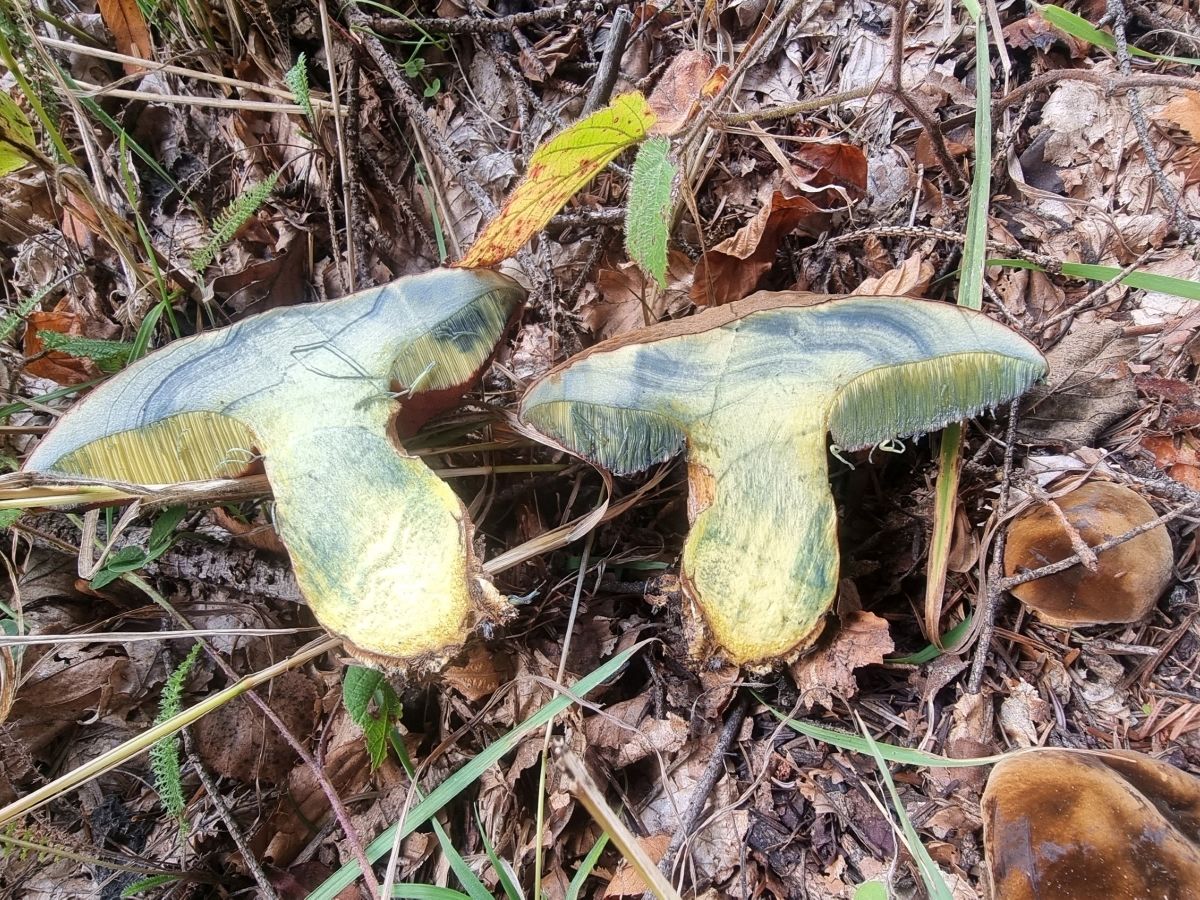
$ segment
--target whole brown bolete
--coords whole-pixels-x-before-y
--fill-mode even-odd
[[[986,867],[993,900],[1190,900],[1200,895],[1200,779],[1144,754],[1125,751],[1053,750],[1024,751],[998,763],[992,770],[981,801]]]
[[[1081,565],[1014,587],[1011,592],[1046,622],[1064,627],[1134,622],[1146,617],[1172,580],[1173,550],[1166,527],[1160,526],[1098,554],[1095,572]],[[1067,520],[1087,545],[1093,547],[1154,519],[1157,515],[1147,502],[1131,489],[1110,482],[1091,481],[1054,500]],[[1008,576],[1031,570],[1065,559],[1075,552],[1068,529],[1049,506],[1042,504],[1025,511],[1009,528],[1003,563]]]

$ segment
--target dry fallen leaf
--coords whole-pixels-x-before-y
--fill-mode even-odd
[[[756,288],[760,279],[773,265],[776,252],[784,237],[791,232],[806,218],[820,213],[821,209],[805,197],[786,198],[783,193],[775,190],[769,203],[763,206],[754,217],[733,235],[706,252],[696,267],[690,298],[698,305],[721,305],[744,298]]]
[[[1184,91],[1169,101],[1163,109],[1163,116],[1187,131],[1194,141],[1200,142],[1200,92],[1194,91]]]
[[[136,0],[99,0],[98,7],[102,19],[112,34],[118,51],[126,55],[133,56],[148,60],[153,58],[153,51],[149,29],[141,10]],[[130,63],[124,63],[126,74],[137,74],[144,71],[143,67]]]
[[[668,253],[668,288],[663,292],[631,262],[601,265],[596,275],[594,294],[588,286],[578,312],[590,331],[599,339],[605,339],[658,322],[665,318],[683,312],[689,302],[688,294],[694,266],[687,255],[676,249]]]
[[[658,118],[649,132],[655,135],[672,135],[683,129],[691,120],[704,88],[714,69],[714,64],[709,54],[696,50],[689,50],[678,54],[668,67],[648,98],[649,105]]]
[[[816,704],[832,709],[834,696],[849,698],[854,696],[859,689],[853,671],[861,667],[881,663],[885,655],[894,651],[894,644],[890,636],[887,621],[867,611],[855,611],[845,617],[838,633],[830,643],[811,655],[803,657],[791,665],[790,670],[803,700],[809,706]]]
[[[27,316],[23,350],[28,361],[24,368],[29,375],[52,380],[61,385],[74,385],[97,378],[101,373],[95,362],[84,357],[76,357],[60,351],[47,351],[39,335],[39,331],[49,331],[61,334],[80,337],[85,336],[85,321],[78,313],[55,310],[51,311],[33,311]]]
[[[615,897],[640,896],[648,890],[645,881],[627,860],[622,860],[603,894],[604,898]],[[651,859],[657,863],[661,860],[671,839],[670,834],[655,834],[636,838]]]
[[[295,759],[294,752],[273,723],[255,706],[243,698],[238,698],[206,715],[193,727],[198,753],[208,767],[219,774],[247,783],[259,780],[275,782],[286,776]],[[306,676],[298,672],[287,672],[277,678],[260,695],[280,718],[297,739],[305,741],[316,723],[318,697],[316,688]]]
[[[858,295],[923,297],[934,274],[934,266],[924,259],[920,253],[915,251],[899,267],[893,268],[880,276],[864,280],[852,293]]]

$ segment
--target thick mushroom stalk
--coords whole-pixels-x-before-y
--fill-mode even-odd
[[[115,376],[68,413],[30,456],[24,469],[143,484],[187,482],[243,474],[260,456],[275,495],[275,522],[292,560],[299,585],[319,621],[363,659],[385,665],[434,663],[461,642],[478,621],[499,617],[504,606],[474,557],[471,525],[460,500],[419,458],[408,455],[392,436],[392,421],[402,404],[424,413],[459,395],[480,372],[523,303],[525,294],[513,280],[488,270],[435,270],[326,303],[275,309],[224,328],[173,343]]]
[[[690,530],[681,560],[682,584],[697,626],[734,663],[759,666],[794,654],[812,644],[835,594],[839,568],[835,508],[828,481],[825,436],[847,451],[930,430],[1017,397],[1046,372],[1044,358],[1030,343],[981,314],[945,304],[890,297],[821,298],[795,292],[764,293],[684,319],[644,329],[598,344],[548,373],[526,392],[520,417],[553,444],[623,475],[665,460],[687,446]]]

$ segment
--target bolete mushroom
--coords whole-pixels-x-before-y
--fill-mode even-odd
[[[492,271],[455,269],[414,276],[325,303],[274,309],[226,327],[174,342],[110,379],[67,413],[28,458],[24,469],[143,484],[186,482],[239,475],[260,457],[275,496],[275,524],[288,551],[301,589],[319,621],[365,661],[387,665],[436,663],[479,622],[500,616],[505,605],[483,573],[473,550],[473,530],[461,501],[419,458],[408,455],[392,434],[393,418],[411,397],[427,416],[431,403],[456,399],[481,371],[524,302],[524,292],[513,280]]]
[[[552,370],[529,388],[521,403],[520,418],[548,442],[622,475],[640,471],[687,448],[690,528],[682,551],[681,580],[695,636],[693,652],[703,653],[710,639],[735,664],[764,665],[811,646],[835,594],[839,566],[836,511],[827,476],[826,434],[842,449],[855,449],[930,430],[1017,397],[1046,372],[1044,358],[1029,342],[979,313],[946,304],[892,297],[823,298],[797,292],[762,293],[741,301],[603,341]]]
[[[1001,761],[992,770],[982,798],[983,836],[987,874],[994,900],[1093,900],[1099,898],[1150,900],[1189,900],[1200,895],[1200,779],[1152,757],[1128,751],[1054,750],[1025,751]]]
[[[1011,592],[1047,623],[1063,627],[1135,622],[1145,617],[1171,582],[1173,566],[1172,543],[1165,527],[1159,526],[1096,555],[1097,569],[1093,572],[1081,565],[1014,587]],[[1054,500],[1062,512],[1062,520],[1049,505],[1036,505],[1015,519],[1008,533],[1003,563],[1008,576],[1063,560],[1075,552],[1064,518],[1088,546],[1095,546],[1156,518],[1156,513],[1142,497],[1128,488],[1109,482],[1091,481]]]

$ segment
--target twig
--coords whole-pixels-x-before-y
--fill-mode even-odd
[[[258,896],[267,900],[278,900],[277,894],[251,849],[246,839],[220,793],[218,788],[194,749],[190,730],[185,728],[182,735],[188,757],[218,815],[225,825],[227,831],[241,855],[259,890]]]
[[[966,187],[966,180],[963,171],[946,146],[942,130],[937,121],[903,88],[902,71],[907,4],[904,0],[899,0],[894,13],[892,31],[892,83],[890,92],[922,126],[930,138],[933,149],[955,192],[962,192]]]
[[[976,613],[978,634],[966,690],[971,694],[978,694],[981,688],[984,671],[995,629],[994,618],[1000,602],[1001,590],[999,586],[1007,534],[1007,529],[1000,527],[992,551],[983,603]],[[1010,405],[1000,492],[994,514],[997,522],[1002,522],[1007,512],[1010,498],[1014,450],[1017,434],[1019,403],[1015,401]]]
[[[1168,179],[1151,141],[1147,119],[1138,91],[1134,89],[1128,92],[1127,101],[1139,142],[1163,199],[1170,208],[1180,237],[1189,243],[1195,239],[1197,230],[1185,212],[1179,193]],[[1122,74],[1127,77],[1131,75],[1131,61],[1125,33],[1127,14],[1123,0],[1107,0],[1107,11],[1104,18],[1111,21],[1116,44],[1117,58]]]
[[[718,113],[718,120],[727,125],[742,125],[754,122],[761,122],[790,117],[815,111],[847,102],[868,97],[877,92],[891,93],[890,87],[879,85],[870,85],[835,94],[823,96],[793,103],[736,113]]]
[[[1117,286],[1131,273],[1144,264],[1155,251],[1151,249],[1146,251],[1112,278],[1099,285],[1074,304],[1039,323],[1038,328],[1043,333],[1054,325],[1087,309],[1095,301],[1103,297],[1112,287]]]
[[[340,89],[330,30],[330,21],[326,0],[317,0],[323,45],[330,84],[330,97],[333,107],[338,163],[342,193],[343,215],[346,237],[345,286],[350,293],[355,292],[357,281],[357,258],[355,240],[351,233],[353,228],[350,172],[345,133],[340,104]],[[332,236],[334,255],[338,256],[338,245],[335,232]]]
[[[1200,505],[1200,497],[1171,511],[1146,522],[1118,536],[1109,539],[1091,548],[1094,553],[1099,554],[1154,529],[1191,511]],[[1075,553],[1060,561],[999,580],[997,584],[999,590],[1006,591],[1023,584],[1059,573],[1081,563],[1080,555]]]
[[[359,38],[414,125],[424,138],[443,166],[459,183],[486,217],[493,217],[497,211],[496,205],[460,159],[455,154],[444,136],[429,117],[417,96],[408,85],[399,67],[379,38],[370,32],[371,19],[362,12],[355,0],[350,0],[345,7],[346,22],[358,33]]]
[[[711,793],[725,770],[725,756],[740,730],[747,713],[750,696],[743,692],[730,710],[713,750],[708,764],[693,788],[689,803],[659,863],[659,870],[670,878],[680,850],[693,834],[693,827],[711,798]]]
[[[582,110],[581,116],[586,116],[597,110],[609,101],[620,70],[621,60],[625,49],[633,17],[628,7],[618,7],[612,17],[606,42],[595,78]]]
[[[556,24],[592,11],[605,12],[624,3],[629,0],[570,0],[561,5],[489,19],[479,19],[468,17],[444,18],[392,18],[372,17],[365,22],[380,35],[402,35],[426,32],[432,32],[450,35],[469,35],[500,34],[528,26]]]
[[[827,246],[834,246],[861,241],[869,237],[896,237],[941,240],[961,244],[965,241],[965,236],[961,232],[917,226],[873,226],[868,228],[846,233],[830,239],[826,242]],[[998,253],[1023,259],[1035,263],[1053,274],[1060,274],[1061,262],[1053,257],[1027,250],[1019,246],[988,241],[987,248],[989,253]]]

